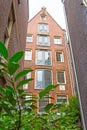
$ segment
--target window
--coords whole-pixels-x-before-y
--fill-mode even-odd
[[[36,64],[39,65],[44,65],[51,66],[51,52],[47,50],[37,50],[36,53]]]
[[[58,44],[61,45],[62,43],[62,39],[59,37],[54,37],[54,44]]]
[[[49,105],[49,95],[46,95],[45,97],[39,100],[39,113],[44,113],[44,106],[45,108],[48,103]]]
[[[28,42],[28,43],[33,41],[33,35],[28,35],[26,38],[26,42]]]
[[[50,40],[49,36],[43,35],[39,35],[37,38],[37,44],[43,46],[49,46],[50,44]]]
[[[15,19],[14,12],[13,5],[12,5],[8,19],[7,26],[6,27],[6,31],[4,37],[4,42],[6,46],[7,48],[9,43],[9,42],[12,29],[12,27],[14,23]]]
[[[83,0],[84,5],[87,6],[87,0]]]
[[[65,72],[61,71],[60,71],[58,72],[57,73],[57,79],[58,83],[63,84],[61,83],[65,84],[66,82],[65,76]]]
[[[61,104],[62,103],[67,103],[67,96],[65,95],[57,95],[57,103]]]
[[[26,50],[25,53],[25,60],[32,60],[32,50]]]
[[[28,89],[28,84],[24,84],[23,87],[24,91],[26,89]]]
[[[35,81],[36,79],[35,84],[35,89],[43,89],[47,86],[51,84],[52,84],[52,74],[51,70],[43,69],[39,69],[35,71]]]
[[[62,91],[65,91],[65,85],[59,85],[59,89]]]
[[[29,72],[29,73],[25,75],[24,79],[27,80],[25,79],[30,79],[31,77],[31,72]]]
[[[60,62],[64,62],[64,57],[63,52],[56,52],[56,61]]]
[[[39,18],[42,20],[46,20],[46,16],[44,15],[43,15]]]
[[[39,32],[43,33],[47,33],[48,31],[48,24],[39,24]]]

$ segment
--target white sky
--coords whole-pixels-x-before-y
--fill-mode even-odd
[[[48,12],[55,20],[64,30],[66,28],[65,23],[64,14],[63,9],[63,5],[61,1],[62,0],[29,0],[29,19],[30,19],[36,15],[41,9],[44,5],[45,6],[47,11],[48,11]]]

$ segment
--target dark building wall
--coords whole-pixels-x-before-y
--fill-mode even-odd
[[[5,36],[6,30],[8,23],[10,13],[11,9],[13,9],[14,15],[14,22],[12,26],[11,31],[9,38],[8,46],[7,47],[9,51],[9,56],[10,56],[15,52],[22,50],[25,50],[25,42],[27,29],[28,13],[28,0],[0,0],[0,41],[4,41],[3,42],[5,41]],[[23,60],[19,63],[21,64],[21,68],[23,68]]]
[[[0,0],[0,40],[3,41],[4,41],[4,36],[6,29],[8,18],[11,8],[11,7],[13,3],[13,7],[15,19],[14,23],[12,27],[10,38],[9,44],[8,46],[10,54],[14,53],[16,51],[20,50],[24,50],[25,48],[25,41],[27,29],[28,13],[28,0],[20,0],[20,3],[18,3],[18,0],[11,0],[7,1],[9,0],[2,1],[4,0]]]
[[[86,130],[87,128],[87,59],[86,61],[87,57],[87,8],[82,4],[82,0],[65,0],[64,2],[66,14],[68,25],[70,36],[72,48],[75,64],[77,77],[79,90],[80,91],[81,103],[83,112],[84,120],[85,118]],[[85,127],[84,128],[85,130]]]

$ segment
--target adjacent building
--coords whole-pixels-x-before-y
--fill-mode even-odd
[[[87,0],[63,0],[64,5],[65,9],[65,13],[67,25],[68,36],[69,40],[69,44],[70,46],[73,59],[73,63],[74,67],[76,82],[77,86],[77,90],[79,99],[81,114],[82,121],[83,125],[83,129],[86,130],[87,130],[87,81],[86,83],[87,77],[87,46]]]
[[[26,49],[25,48],[26,35],[27,29],[28,13],[29,12],[28,7],[28,0],[7,0],[3,1],[5,0],[0,0],[0,41],[3,41],[8,49],[9,51],[9,56],[11,56],[14,52],[22,50]],[[23,68],[24,64],[23,66],[23,61],[20,63],[22,68]],[[4,82],[0,79],[1,80],[0,83],[2,83]]]
[[[58,102],[68,102],[68,100],[72,95],[72,91],[70,78],[68,65],[66,49],[66,39],[65,30],[62,29],[51,16],[48,12],[47,12],[45,7],[43,7],[28,23],[27,33],[26,42],[25,58],[24,65],[25,68],[32,68],[33,70],[34,71],[28,74],[27,74],[25,78],[34,78],[34,80],[30,83],[23,86],[23,89],[34,95],[36,95],[47,86],[50,84],[60,84],[56,89],[52,90],[49,94],[49,96],[53,97],[53,99],[50,99],[45,97],[41,100],[37,102],[37,106],[40,108],[39,111],[39,112],[43,112],[43,107],[49,102],[53,102],[51,103]]]

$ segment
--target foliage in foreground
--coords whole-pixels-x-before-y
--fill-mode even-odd
[[[28,93],[23,90],[22,87],[25,84],[29,83],[32,79],[26,79],[26,81],[23,77],[27,74],[32,71],[31,69],[27,70],[29,69],[22,70],[21,72],[18,72],[19,67],[20,67],[18,62],[20,61],[24,53],[24,52],[21,51],[14,54],[12,57],[8,58],[8,51],[4,45],[4,43],[0,42],[0,77],[1,77],[6,80],[6,84],[3,88],[3,86],[0,86],[0,130],[80,130],[79,126],[77,123],[79,119],[80,114],[79,112],[79,108],[78,101],[76,97],[74,97],[70,100],[70,104],[69,105],[63,104],[48,104],[44,109],[45,113],[41,114],[36,113],[36,106],[34,105],[36,101],[44,97],[50,91],[56,87],[58,86],[56,85],[50,85],[47,87],[36,96],[32,95],[32,97],[31,99],[31,94]],[[27,96],[29,97],[26,101],[25,98]]]

